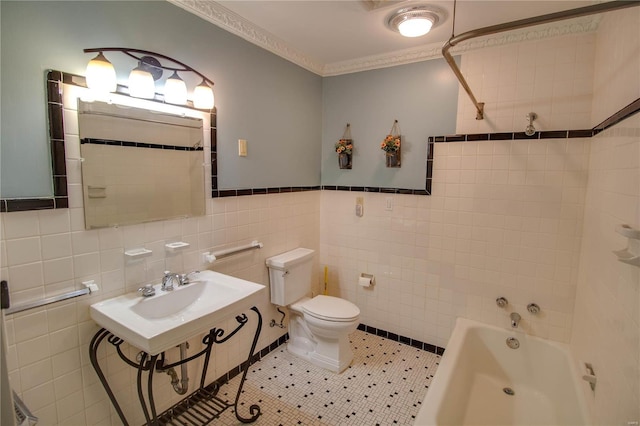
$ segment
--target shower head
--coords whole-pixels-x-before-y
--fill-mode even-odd
[[[537,114],[533,112],[530,112],[530,113],[526,115],[527,121],[528,119],[528,124],[525,129],[525,135],[528,136],[532,136],[535,134],[536,130],[534,126],[533,125],[533,121],[537,118]]]

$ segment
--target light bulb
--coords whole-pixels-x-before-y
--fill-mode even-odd
[[[185,83],[179,76],[175,70],[173,75],[168,78],[165,83],[164,90],[164,98],[167,103],[183,105],[187,103],[187,88]]]
[[[140,65],[133,69],[129,76],[129,94],[134,97],[140,98],[151,99],[155,98],[155,85],[153,77],[150,72],[147,71]]]
[[[418,37],[427,34],[430,30],[433,24],[433,20],[423,17],[413,17],[415,18],[410,18],[402,22],[398,25],[398,30],[400,34],[406,37]]]
[[[87,87],[93,90],[100,92],[107,93],[116,91],[117,85],[115,68],[105,57],[101,51],[99,54],[88,63],[86,70],[86,79]]]
[[[204,79],[194,90],[193,97],[194,97],[193,102],[194,107],[198,109],[212,109],[214,106],[214,95],[211,87],[207,84]]]

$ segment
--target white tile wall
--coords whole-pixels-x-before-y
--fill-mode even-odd
[[[587,129],[592,127],[591,118],[591,105],[592,101],[595,33],[588,33],[527,42],[468,52],[462,55],[462,71],[477,100],[485,103],[485,120],[475,120],[476,109],[463,89],[459,90],[457,126],[457,133],[474,133],[523,131],[528,123],[525,117],[530,112],[535,112],[538,116],[534,123],[537,130]]]
[[[577,275],[589,139],[552,140],[449,143],[435,143],[433,192],[431,197],[364,193],[365,215],[361,219],[355,216],[355,198],[363,193],[322,191],[321,239],[322,263],[330,266],[330,293],[346,297],[361,307],[363,323],[445,347],[457,315],[502,326],[509,326],[508,315],[515,310],[524,317],[521,327],[533,334],[565,342],[569,340]],[[374,274],[378,282],[372,289],[357,286],[357,277],[361,272]],[[534,301],[544,308],[542,314],[535,317],[528,314],[526,304]],[[495,299],[500,296],[508,297],[511,306],[505,310],[497,309]],[[393,211],[385,209],[388,198],[393,203]]]
[[[12,386],[41,420],[41,424],[84,425],[117,423],[117,416],[89,363],[88,344],[98,327],[89,318],[88,307],[91,303],[131,291],[145,283],[159,281],[165,268],[181,272],[212,267],[201,263],[201,252],[245,244],[256,238],[265,244],[261,250],[219,261],[212,269],[268,285],[265,258],[302,245],[318,250],[319,191],[207,200],[207,215],[203,217],[95,230],[83,230],[81,209],[2,214],[2,246],[6,247],[8,263],[3,261],[0,275],[10,283],[12,303],[40,298],[46,295],[63,293],[78,288],[82,280],[94,278],[102,290],[95,295],[7,316],[8,362]],[[109,349],[106,374],[113,383],[125,411],[138,424],[145,422],[137,402],[134,374]],[[233,344],[216,348],[216,360],[208,377],[212,380],[237,365],[248,352],[255,320],[249,312],[251,322]],[[258,348],[262,348],[280,336],[283,330],[266,327],[271,318],[279,320],[281,316],[271,307],[267,290],[258,307],[263,315],[264,323]],[[157,399],[164,408],[179,399],[163,377],[158,380]],[[154,254],[142,261],[125,261],[124,250],[136,247],[153,248]],[[165,253],[164,244],[177,238],[192,243],[190,248],[178,254]],[[190,371],[193,385],[198,382],[195,364]],[[227,330],[235,329],[235,319],[221,325]],[[194,352],[200,344],[198,338],[190,342]],[[221,214],[228,220],[221,224],[216,220]],[[137,350],[131,349],[131,357]]]
[[[640,115],[637,114],[593,138],[584,218],[584,236],[582,244],[573,334],[571,344],[576,359],[592,363],[598,379],[595,393],[584,387],[595,424],[634,424],[640,417],[640,269],[618,262],[612,251],[626,247],[628,241],[614,231],[616,225],[625,223],[635,228],[640,228]],[[640,7],[605,15],[597,35],[594,88],[593,121],[598,123],[640,96],[640,33]]]

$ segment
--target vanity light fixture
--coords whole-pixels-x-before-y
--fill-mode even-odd
[[[139,98],[151,99],[155,97],[155,82],[151,73],[141,63],[130,72],[128,81],[129,93],[131,96]]]
[[[187,90],[186,83],[179,76],[175,70],[174,73],[166,80],[165,85],[165,101],[172,104],[187,104]]]
[[[438,24],[443,13],[431,6],[413,6],[399,9],[390,16],[387,21],[388,27],[406,37],[419,37],[428,33],[432,28]]]
[[[107,93],[115,91],[117,87],[116,74],[114,67],[105,57],[101,51],[100,53],[88,63],[86,71],[86,80],[87,86],[94,90],[104,93]]]
[[[210,110],[214,107],[214,97],[212,87],[215,83],[199,72],[187,65],[170,57],[150,51],[126,48],[110,47],[84,49],[84,53],[98,52],[97,56],[89,62],[86,71],[86,80],[88,88],[104,93],[117,91],[116,74],[114,67],[104,56],[104,52],[120,52],[138,61],[138,65],[129,73],[129,95],[138,98],[154,99],[156,95],[156,86],[155,82],[161,79],[165,70],[173,72],[166,80],[164,86],[164,102],[181,105],[187,104],[188,89],[185,82],[178,73],[193,73],[202,78],[202,82],[193,89],[193,108]],[[171,66],[162,65],[160,60],[171,62]]]

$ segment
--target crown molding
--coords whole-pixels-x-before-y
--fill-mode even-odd
[[[358,58],[353,60],[322,64],[294,49],[285,42],[272,34],[212,0],[166,0],[171,3],[212,23],[217,26],[277,55],[299,66],[323,77],[352,73],[413,63],[442,57],[441,51],[442,43],[433,43],[415,48]],[[469,51],[529,41],[533,41],[562,36],[588,33],[596,31],[601,20],[601,14],[599,14],[522,29],[469,40],[451,49],[452,54],[461,54]]]
[[[217,26],[242,38],[291,62],[314,73],[322,75],[323,65],[314,60],[291,47],[288,44],[272,34],[212,0],[166,0],[171,3],[212,23]]]
[[[596,31],[601,20],[601,15],[593,15],[585,17],[513,31],[478,38],[463,42],[449,51],[453,54],[457,55],[476,50],[523,42],[540,40],[555,37],[588,33]],[[389,67],[434,59],[442,57],[442,51],[443,43],[432,43],[424,46],[384,54],[358,58],[354,60],[325,64],[322,76],[331,76]]]

